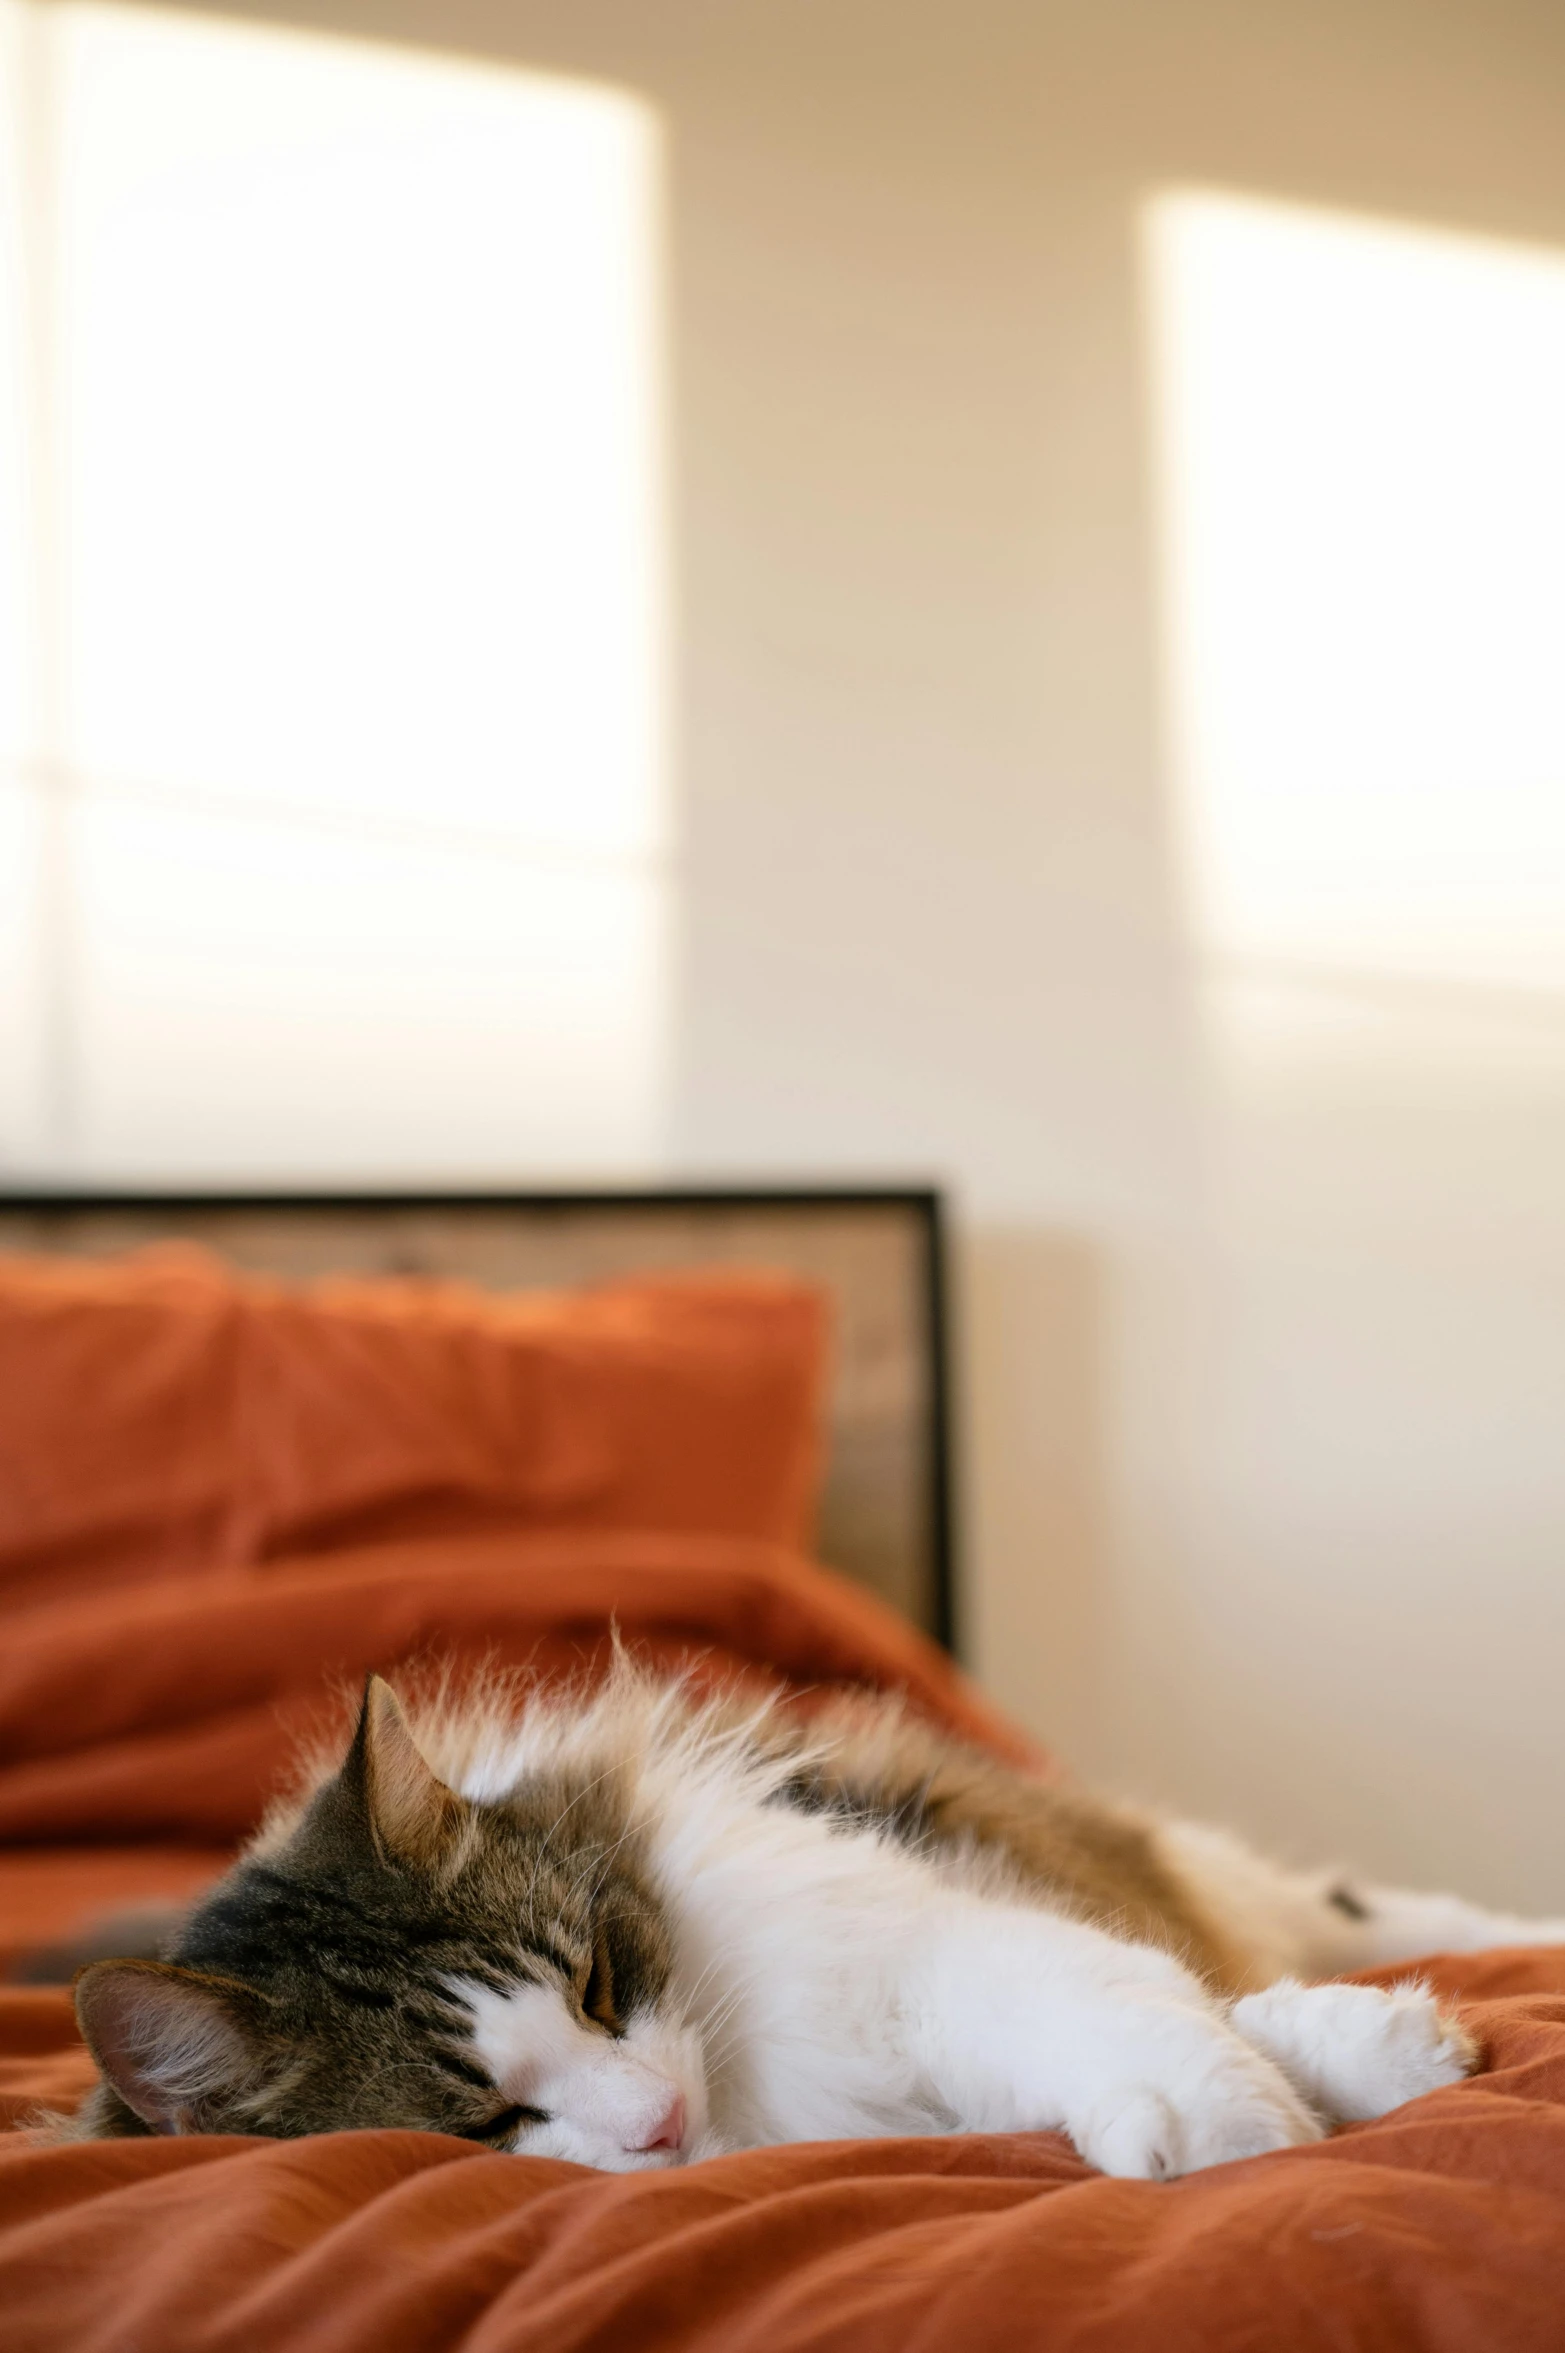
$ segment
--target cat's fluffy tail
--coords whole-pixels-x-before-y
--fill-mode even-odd
[[[1429,1895],[1383,1886],[1336,1871],[1290,1872],[1260,1856],[1233,1835],[1198,1824],[1162,1824],[1157,1841],[1169,1867],[1243,1961],[1249,1991],[1288,1977],[1321,1979],[1422,1958],[1441,1952],[1468,1952],[1511,1944],[1565,1944],[1565,1919],[1534,1919],[1485,1909],[1454,1896]]]

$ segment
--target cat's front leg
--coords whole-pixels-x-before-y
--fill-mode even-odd
[[[1233,2004],[1228,2014],[1235,2029],[1284,2071],[1311,2105],[1338,2122],[1376,2118],[1427,2092],[1459,2083],[1479,2064],[1479,2048],[1457,2017],[1425,1985],[1409,1984],[1390,1990],[1341,1983],[1309,1986],[1286,1978]]]
[[[968,2130],[1063,2128],[1088,2162],[1111,2174],[1154,2180],[1319,2139],[1325,2129],[1278,2067],[1232,2029],[1194,1975],[1169,1956],[1041,1912],[956,1896],[934,1910],[909,1971],[905,2006],[916,2054],[938,2096]]]

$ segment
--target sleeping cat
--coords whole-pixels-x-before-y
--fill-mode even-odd
[[[180,1927],[168,1961],[99,1960],[78,1978],[77,2011],[103,2077],[74,2129],[85,2136],[226,2131],[288,2136],[359,2127],[414,2127],[617,2171],[678,2165],[723,2149],[842,2136],[1063,2128],[1091,2165],[1151,2179],[1318,2139],[1338,2120],[1368,2118],[1469,2072],[1475,2046],[1428,1992],[1299,1982],[1442,1949],[1565,1938],[1565,1922],[1531,1925],[1450,1900],[1346,1886],[1273,1868],[1223,1834],[1152,1820],[1016,1773],[921,1726],[888,1703],[846,1703],[804,1724],[767,1705],[705,1702],[623,1665],[596,1698],[509,1700],[505,1689],[410,1720],[386,1682],[371,1679],[346,1759],[276,1818]]]

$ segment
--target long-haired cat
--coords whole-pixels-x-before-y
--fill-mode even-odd
[[[1461,1904],[1282,1872],[1219,1833],[1156,1821],[1016,1773],[921,1726],[889,1703],[848,1703],[805,1724],[765,1704],[709,1703],[621,1666],[597,1697],[509,1700],[504,1690],[409,1718],[386,1683],[372,1679],[346,1759],[274,1820],[180,1927],[166,1961],[98,1960],[77,1981],[78,2016],[103,2076],[74,2130],[90,2135],[232,2131],[288,2136],[359,2127],[416,2127],[617,2171],[677,2165],[722,2149],[841,2136],[1064,2128],[1087,2161],[1115,2174],[1155,2178],[1308,2141],[1465,2075],[1475,2048],[1429,1993],[1301,1982],[1437,1950],[1565,1936],[1565,1922],[1532,1925]]]

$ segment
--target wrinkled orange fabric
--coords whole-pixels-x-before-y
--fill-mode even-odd
[[[987,1707],[942,1653],[872,1595],[774,1546],[731,1539],[609,1531],[430,1539],[334,1552],[206,1580],[176,1577],[9,1615],[0,1652],[0,1840],[9,1845],[158,1839],[217,1845],[244,1835],[280,1785],[301,1735],[333,1727],[366,1674],[436,1662],[460,1669],[489,1664],[550,1676],[601,1666],[612,1627],[642,1658],[727,1679],[745,1673],[797,1683],[897,1688],[936,1719],[1025,1760],[1036,1754]]]
[[[783,1276],[728,1272],[647,1278],[573,1293],[488,1294],[460,1284],[386,1278],[295,1286],[241,1273],[197,1247],[173,1243],[110,1262],[0,1256],[0,1605],[106,1588],[181,1571],[201,1574],[377,1537],[536,1526],[694,1530],[807,1547],[814,1521],[826,1331],[821,1295]]]
[[[490,2154],[444,2137],[387,2131],[275,2144],[224,2137],[56,2147],[0,2138],[0,2305],[9,2353],[572,2353],[1154,2353],[1555,2353],[1565,2337],[1565,1953],[1499,1955],[1434,1967],[1487,2045],[1485,2074],[1327,2142],[1155,2185],[1101,2179],[1052,2134],[812,2144],[749,2153],[670,2173],[607,2178],[560,2163]],[[86,2081],[64,1994],[0,1997],[0,2047],[16,2051],[11,2083],[70,2099]]]
[[[0,1848],[0,1983],[26,1958],[98,1920],[179,1906],[218,1876],[231,1857],[228,1847],[185,1847],[166,1841],[138,1845]]]

